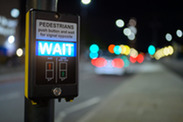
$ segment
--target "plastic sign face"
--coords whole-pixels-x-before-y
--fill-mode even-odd
[[[77,49],[76,48],[76,43],[59,42],[43,41],[37,41],[36,44],[36,55],[39,56],[59,56],[74,57],[76,56]]]
[[[30,10],[26,15],[26,49],[25,72],[25,96],[30,99],[39,99],[66,98],[67,100],[71,100],[78,95],[78,58],[79,50],[78,52],[79,42],[79,17],[74,15],[62,14],[54,12],[41,11],[37,10]]]

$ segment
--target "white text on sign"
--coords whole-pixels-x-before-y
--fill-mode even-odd
[[[36,41],[36,55],[41,56],[60,56],[71,57],[75,57],[76,55],[76,43],[64,42],[58,42],[42,41]]]

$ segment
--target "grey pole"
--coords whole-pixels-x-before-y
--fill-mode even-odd
[[[57,6],[58,0],[27,0],[26,7],[26,9],[27,11],[32,8],[41,10],[56,11],[57,11]]]
[[[33,104],[31,100],[30,100],[25,97],[25,105],[24,118],[24,122],[54,122],[54,99],[41,100],[37,101],[36,100],[36,104]],[[27,11],[32,8],[42,10],[53,11],[57,11],[57,4],[58,0],[27,0],[26,7],[26,11]]]

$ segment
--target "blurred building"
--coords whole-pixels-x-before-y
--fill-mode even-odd
[[[7,60],[9,60],[16,55],[16,50],[20,47],[24,48],[24,20],[21,19],[24,18],[25,15],[22,14],[22,11],[25,5],[25,0],[2,0],[0,3],[0,64],[6,63]]]

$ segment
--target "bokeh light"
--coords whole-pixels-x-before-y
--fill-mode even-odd
[[[167,46],[169,47],[165,47],[158,50],[156,52],[154,55],[154,57],[157,61],[158,60],[164,57],[171,55],[173,55],[174,51],[173,47],[171,46]]]
[[[172,46],[168,46],[169,52],[171,56],[174,52],[174,50]]]
[[[135,27],[137,23],[136,19],[135,18],[131,18],[129,21],[129,25],[132,26],[134,26]]]
[[[13,18],[17,18],[18,17],[20,13],[18,9],[17,8],[13,8],[10,13]]]
[[[176,34],[178,37],[182,37],[183,34],[181,30],[179,28],[176,32]]]
[[[12,35],[8,37],[8,41],[10,44],[14,43],[15,39],[16,38]]]
[[[135,34],[131,32],[131,34],[127,36],[129,40],[134,40],[135,38]]]
[[[90,52],[95,53],[97,53],[99,50],[99,46],[96,44],[92,44],[89,48]]]
[[[124,67],[128,67],[130,65],[130,61],[128,60],[127,56],[123,55],[121,58],[124,62]]]
[[[169,33],[168,32],[165,36],[165,37],[167,41],[171,41],[172,39],[172,35]]]
[[[126,49],[124,54],[127,55],[131,54],[130,53],[130,47],[128,45],[124,45],[125,49]]]
[[[124,64],[123,60],[120,58],[116,58],[112,60],[112,66],[116,68],[123,68]]]
[[[122,50],[121,49],[121,54],[124,54],[126,51],[126,49],[124,45],[118,45],[120,46]]]
[[[20,57],[23,55],[23,49],[19,48],[16,50],[16,54],[19,58]]]
[[[118,55],[120,54],[122,50],[120,46],[118,45],[117,44],[114,48],[114,52],[117,56]]]
[[[107,60],[106,59],[101,57],[102,58],[96,58],[91,60],[91,64],[97,67],[103,67],[107,65]]]
[[[85,5],[86,5],[90,4],[91,0],[81,0],[81,2]]]
[[[123,33],[126,37],[127,36],[131,35],[132,32],[131,31],[129,28],[125,28],[123,31]]]
[[[128,28],[130,29],[132,33],[137,34],[137,28],[133,26],[129,26]]]
[[[124,25],[124,21],[121,19],[117,19],[115,23],[117,27],[122,28]]]
[[[138,53],[136,49],[132,48],[130,50],[130,56],[134,58],[136,58],[138,55]]]
[[[111,53],[114,53],[114,49],[115,45],[114,44],[110,44],[108,47],[108,51]]]
[[[129,57],[131,63],[135,63],[136,62],[136,58],[135,58],[131,56],[130,55],[130,59]]]
[[[148,52],[150,55],[154,55],[156,51],[156,50],[155,46],[151,45],[148,47]]]
[[[92,59],[94,59],[98,57],[98,53],[94,53],[90,52],[89,57]]]
[[[122,49],[121,54],[125,55],[129,55],[130,51],[130,47],[127,45],[120,45],[121,49]]]
[[[141,54],[139,54],[136,59],[136,60],[138,63],[142,63],[144,60],[144,56]]]

